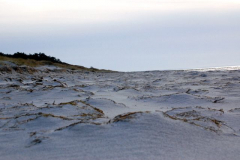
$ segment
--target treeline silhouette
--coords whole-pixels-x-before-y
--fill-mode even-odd
[[[0,51],[0,56],[4,56],[14,58],[32,59],[39,61],[43,61],[42,60],[46,61],[50,61],[56,63],[64,63],[61,60],[54,57],[48,56],[43,53],[39,52],[41,53],[27,54],[23,53],[25,52],[17,52],[13,54],[5,54],[1,52]]]

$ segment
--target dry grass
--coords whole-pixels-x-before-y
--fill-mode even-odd
[[[66,64],[67,63],[55,63],[48,61],[38,61],[31,59],[14,58],[3,56],[0,55],[0,61],[8,61],[16,64],[17,65],[21,66],[23,65],[31,67],[37,67],[46,65],[50,65],[58,67],[65,69],[76,70],[86,71],[95,72],[114,72],[110,70],[99,69],[93,68],[87,68],[82,66]]]
[[[115,117],[114,118],[112,121],[114,123],[122,121],[127,121],[134,118],[136,115],[136,114],[140,113],[144,113],[142,112],[130,112],[128,113],[119,115]],[[111,121],[110,119],[109,124]]]
[[[17,65],[24,65],[32,67],[35,67],[40,66],[44,64],[45,63],[41,61],[31,60],[33,59],[29,59],[25,60],[27,59],[17,58],[9,58],[11,57],[0,56],[0,61],[9,61],[15,63]]]

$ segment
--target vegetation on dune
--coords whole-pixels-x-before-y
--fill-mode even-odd
[[[94,72],[113,72],[109,70],[103,70],[91,67],[92,68],[87,68],[82,66],[76,65],[71,65],[61,61],[61,60],[54,57],[48,56],[43,53],[26,54],[22,52],[18,52],[11,55],[12,54],[5,54],[1,52],[0,53],[0,61],[7,61],[12,62],[17,65],[21,66],[23,65],[33,67],[43,66],[46,65],[50,65],[66,69],[75,70],[82,70]]]
[[[30,55],[28,55],[23,52],[19,52],[12,54],[14,55],[9,54],[5,54],[1,52],[0,51],[0,55],[3,56],[11,58],[17,58],[28,59],[32,59],[38,61],[49,61],[55,63],[64,63],[62,62],[61,61],[61,60],[54,57],[48,56],[43,53],[39,52],[41,53],[28,54]]]

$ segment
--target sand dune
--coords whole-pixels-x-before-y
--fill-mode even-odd
[[[63,71],[50,70],[43,67],[31,73],[24,71],[5,72],[1,70],[0,84],[0,159],[123,159],[180,159],[184,160],[197,159],[238,160],[240,149],[240,71],[238,67],[232,67],[203,70],[169,71],[158,71],[119,73],[102,73]]]

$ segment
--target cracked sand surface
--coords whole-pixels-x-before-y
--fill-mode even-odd
[[[32,74],[26,73],[0,73],[0,159],[86,159],[215,159],[239,159],[240,141],[240,70],[211,70],[209,71],[163,71],[120,73],[59,72],[49,71],[45,73],[41,71]]]

